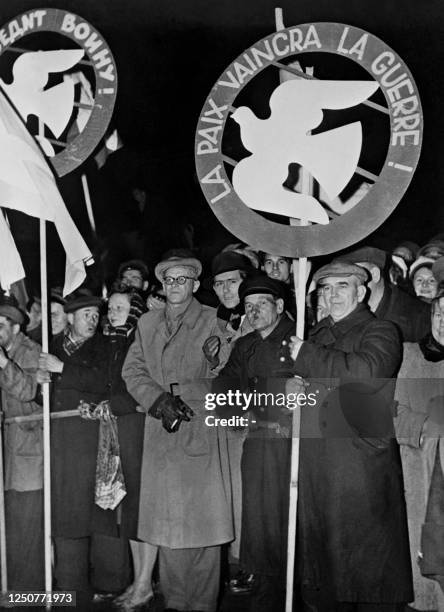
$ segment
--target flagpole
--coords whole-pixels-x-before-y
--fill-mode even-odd
[[[5,511],[4,486],[3,450],[3,413],[0,411],[0,559],[1,581],[1,591],[4,595],[7,591],[7,568],[6,545]]]
[[[44,541],[45,563],[45,592],[52,592],[51,542],[51,498],[50,447],[50,414],[49,383],[42,384],[43,400],[43,437],[44,459]],[[46,221],[40,218],[40,262],[41,284],[42,329],[42,349],[44,353],[48,353],[48,299],[47,276],[47,260],[46,255],[47,251],[46,240]],[[46,608],[51,609],[51,603],[47,599]]]

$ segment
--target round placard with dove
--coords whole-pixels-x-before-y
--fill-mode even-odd
[[[195,155],[198,178],[206,198],[221,223],[236,236],[255,248],[295,258],[329,254],[358,242],[381,225],[401,200],[414,174],[421,150],[423,123],[420,99],[411,73],[397,54],[378,38],[360,29],[338,23],[312,23],[287,28],[262,39],[238,57],[222,74],[211,91],[200,114],[195,141]],[[315,64],[314,72],[302,70],[299,60]],[[301,183],[301,173],[309,177],[310,188],[306,189],[307,179]]]
[[[30,132],[35,136],[58,176],[64,176],[79,166],[89,157],[105,134],[112,116],[117,93],[117,72],[115,62],[107,43],[98,31],[80,16],[63,10],[46,8],[31,10],[13,19],[0,29],[0,85],[26,124]]]

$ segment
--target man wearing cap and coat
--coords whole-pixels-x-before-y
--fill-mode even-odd
[[[43,505],[42,489],[43,475],[42,420],[37,420],[22,423],[10,422],[5,424],[4,447],[5,467],[5,501],[7,552],[8,588],[15,590],[33,589],[40,590],[44,588]],[[34,401],[37,389],[36,375],[41,347],[23,334],[20,330],[26,317],[13,296],[1,296],[0,301],[0,373],[1,407],[7,419],[41,413],[41,407]]]
[[[412,590],[407,527],[399,451],[394,435],[392,418],[394,383],[401,357],[401,345],[397,331],[391,322],[376,319],[364,304],[366,274],[362,267],[344,262],[334,262],[319,269],[314,278],[330,313],[312,329],[306,342],[294,336],[291,346],[295,374],[310,380],[310,390],[318,396],[317,409],[302,410],[298,513],[298,559],[303,598],[318,610],[358,610],[363,603],[370,609],[396,610],[412,599]],[[319,424],[317,434],[307,426],[315,420]],[[300,379],[290,379],[289,387],[301,385]]]
[[[55,578],[58,589],[78,590],[78,597],[88,599],[92,593],[92,586],[106,590],[106,586],[101,584],[100,567],[94,567],[95,577],[91,578],[89,569],[90,559],[96,552],[91,541],[93,508],[94,508],[99,421],[82,419],[77,413],[70,417],[53,419],[51,423],[52,529],[56,553]],[[52,341],[49,354],[42,353],[39,362],[38,382],[51,382],[51,412],[77,410],[81,401],[96,404],[106,399],[109,389],[108,384],[109,338],[96,334],[99,318],[100,298],[80,290],[66,302],[64,307],[69,324],[64,333],[57,335]],[[102,529],[104,535],[115,535],[115,517],[111,512],[102,514],[103,520]],[[119,590],[119,585],[110,584],[108,590]]]
[[[220,572],[220,545],[234,539],[226,432],[222,428],[206,426],[205,418],[209,413],[205,410],[204,397],[209,388],[209,381],[226,358],[227,346],[218,328],[214,309],[202,305],[192,296],[199,286],[198,278],[202,269],[201,263],[187,250],[177,249],[167,253],[155,269],[155,275],[162,284],[166,295],[166,309],[149,311],[140,318],[134,343],[129,350],[122,372],[127,388],[147,415],[142,466],[138,538],[159,547],[160,582],[167,608],[212,612],[216,609]],[[204,356],[203,345],[210,336],[219,336],[220,349],[218,355],[210,361]]]
[[[372,247],[363,247],[337,258],[337,260],[359,265],[368,270],[370,277],[368,285],[369,293],[367,297],[368,305],[370,309],[378,319],[394,322],[399,330],[403,342],[418,342],[430,329],[430,307],[419,299],[409,294],[387,280],[385,276],[386,262],[387,255],[385,251]]]
[[[283,397],[285,390],[285,379],[291,375],[293,367],[287,345],[294,330],[295,324],[284,311],[284,288],[281,282],[264,275],[256,275],[243,281],[239,289],[239,296],[243,303],[252,332],[237,340],[226,366],[222,369],[212,389],[220,393],[236,390],[256,398],[248,403],[248,414],[243,402],[232,410],[235,415],[249,416],[249,431],[244,445],[241,465],[242,477],[242,517],[240,563],[245,570],[254,574],[255,578],[250,598],[250,611],[255,612],[279,611],[284,609],[285,597],[285,578],[290,469],[291,421],[286,405],[277,401],[278,393]],[[231,410],[222,406],[218,411],[221,417],[231,415]],[[270,396],[259,398],[259,394],[274,394],[274,398],[269,400]]]

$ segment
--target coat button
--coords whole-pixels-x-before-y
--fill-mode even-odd
[[[281,362],[285,362],[285,357],[283,356],[281,356],[280,359]]]

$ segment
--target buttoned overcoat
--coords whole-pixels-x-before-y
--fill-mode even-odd
[[[401,346],[397,330],[391,322],[377,320],[364,305],[359,305],[352,313],[335,324],[329,317],[316,325],[300,350],[295,363],[295,373],[312,380],[309,389],[319,398],[317,406],[302,409],[302,427],[298,514],[298,546],[301,578],[304,587],[330,601],[364,602],[407,602],[412,600],[410,561],[402,475],[398,446],[394,437],[392,417],[394,383],[401,356]],[[318,414],[319,437],[307,438],[306,421]],[[316,381],[314,377],[324,379],[323,385]]]
[[[196,414],[191,421],[182,423],[177,433],[167,433],[160,421],[150,416],[146,418],[139,513],[139,538],[152,544],[175,548],[195,548],[218,545],[233,539],[233,525],[226,429],[207,425],[205,419],[210,413],[205,408],[205,393],[211,391],[210,379],[215,376],[203,353],[202,347],[208,336],[219,335],[222,342],[220,356],[222,365],[226,359],[227,347],[218,328],[215,310],[200,304],[193,298],[176,332],[170,335],[167,330],[165,310],[147,312],[140,318],[134,343],[129,350],[122,372],[129,391],[146,413],[162,392],[171,390],[171,384],[175,383],[174,389]]]

